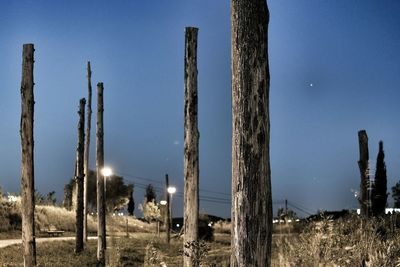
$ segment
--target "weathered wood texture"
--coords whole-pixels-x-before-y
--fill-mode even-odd
[[[271,265],[272,211],[271,178],[269,148],[270,131],[269,104],[269,94],[270,80],[268,60],[268,33],[269,11],[265,0],[231,0],[231,13],[232,99],[232,209],[231,267],[248,267],[252,266],[267,267]]]
[[[84,149],[85,135],[84,131],[85,117],[85,107],[86,101],[83,97],[80,101],[78,115],[79,113],[78,134],[78,140],[76,162],[76,174],[75,178],[77,194],[76,192],[77,199],[76,212],[76,235],[75,242],[76,240],[75,249],[75,253],[80,253],[84,248],[84,185]]]
[[[198,224],[199,202],[199,150],[198,113],[197,66],[197,42],[198,28],[187,27],[185,33],[185,49],[184,72],[185,94],[184,127],[184,240],[184,245],[183,266],[186,267],[198,266],[196,262],[196,253],[192,249],[188,249],[185,245],[198,241]]]
[[[84,153],[84,209],[84,242],[88,241],[87,240],[88,232],[87,226],[88,204],[88,185],[89,165],[90,143],[91,121],[91,117],[92,111],[91,107],[92,99],[92,95],[91,72],[91,68],[90,61],[88,61],[87,64],[88,91],[87,114],[87,122],[86,135]]]
[[[170,196],[168,192],[169,182],[169,178],[167,173],[165,177],[166,181],[166,186],[165,188],[167,205],[165,218],[166,236],[166,241],[169,245],[170,241],[170,237],[171,221],[171,209]]]
[[[21,163],[21,203],[22,225],[22,238],[24,261],[24,266],[27,267],[36,266],[36,252],[35,233],[34,210],[35,206],[34,197],[34,93],[33,89],[34,85],[33,73],[34,61],[34,44],[23,44],[23,52],[21,91],[21,112],[20,131],[22,152]]]
[[[104,91],[103,83],[97,83],[97,121],[96,156],[96,161],[97,183],[97,209],[98,213],[97,217],[98,221],[98,238],[97,257],[99,266],[105,266],[105,260],[106,238],[106,229],[105,206],[104,177],[102,173],[102,169],[104,168],[104,139],[103,116],[104,109],[103,106],[103,89]]]
[[[368,194],[369,172],[369,168],[368,163],[369,159],[368,138],[367,134],[365,130],[360,130],[358,133],[360,158],[359,159],[358,164],[360,172],[360,194],[359,199],[361,215],[364,216],[370,216],[368,201],[369,203]]]

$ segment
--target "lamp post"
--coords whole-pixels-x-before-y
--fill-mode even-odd
[[[105,239],[106,233],[106,197],[106,182],[108,177],[112,175],[112,169],[108,167],[103,167],[103,170],[102,168],[101,172],[104,178],[104,200],[103,204],[104,210],[104,215],[103,213],[104,219],[104,238],[103,243],[104,241],[104,246],[106,249],[106,237]]]
[[[104,177],[104,198],[106,203],[106,190],[107,178],[111,176],[112,175],[113,175],[112,169],[109,167],[105,167],[102,169],[102,173]]]
[[[173,195],[176,191],[176,187],[172,186],[169,186],[167,189],[167,191],[170,197],[169,198],[168,207],[170,216],[171,217],[167,219],[169,220],[171,227],[172,225],[172,217],[173,219],[172,212],[172,197]]]

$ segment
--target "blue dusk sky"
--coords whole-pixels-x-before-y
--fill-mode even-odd
[[[79,99],[87,96],[86,62],[91,60],[93,89],[99,81],[104,82],[105,159],[118,175],[135,184],[134,198],[137,204],[143,201],[145,184],[153,183],[160,197],[166,172],[179,191],[173,198],[174,217],[182,214],[183,164],[184,29],[188,26],[199,27],[198,63],[200,154],[200,211],[230,218],[231,164],[231,82],[230,59],[230,4],[228,0],[64,1],[38,0],[0,1],[0,122],[0,184],[4,192],[20,192],[20,94],[22,47],[23,43],[35,43],[35,187],[43,194],[55,190],[61,202],[64,184],[73,176],[76,148]],[[271,134],[270,147],[274,209],[282,207],[284,198],[309,214],[321,210],[340,210],[359,206],[353,194],[359,187],[358,152],[358,131],[365,128],[369,137],[371,168],[374,169],[379,140],[384,140],[389,190],[400,178],[400,29],[400,0],[378,0],[270,0],[269,57],[271,78],[270,97]],[[92,123],[90,168],[95,169],[95,114]],[[308,214],[295,209],[302,217]],[[92,109],[96,109],[94,97]]]

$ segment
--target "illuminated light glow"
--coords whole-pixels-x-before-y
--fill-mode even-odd
[[[111,176],[113,174],[112,171],[112,169],[108,167],[104,167],[102,170],[103,177],[104,176],[108,177]]]
[[[167,201],[165,200],[161,200],[160,203],[162,205],[166,205],[167,203]]]
[[[172,187],[168,187],[167,190],[169,194],[174,194],[176,191],[176,187],[170,186]]]

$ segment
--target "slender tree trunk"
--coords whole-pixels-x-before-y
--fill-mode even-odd
[[[78,140],[76,165],[76,187],[77,193],[76,222],[76,242],[75,253],[79,253],[83,250],[84,246],[84,202],[83,198],[84,194],[84,184],[83,186],[84,178],[84,148],[85,136],[84,132],[85,112],[85,107],[86,101],[83,97],[80,101],[79,109]]]
[[[232,227],[231,250],[231,266],[236,267],[252,266],[267,267],[271,265],[272,211],[271,181],[269,149],[270,130],[269,117],[269,92],[270,80],[268,60],[268,33],[269,11],[265,0],[231,0],[231,20],[232,90]]]
[[[365,130],[360,130],[358,133],[360,158],[358,164],[360,171],[361,180],[360,185],[360,194],[359,198],[361,214],[363,216],[369,216],[369,207],[368,203],[369,201],[368,197],[369,169],[368,163],[369,159],[368,142],[368,138],[367,134]]]
[[[165,222],[166,226],[166,240],[169,245],[170,242],[170,237],[171,219],[171,214],[170,209],[171,211],[170,195],[168,192],[169,182],[169,178],[167,173],[165,177],[166,181],[166,189],[165,187],[167,205],[166,208]]]
[[[34,60],[34,44],[23,44],[23,54],[21,92],[21,112],[20,131],[22,152],[21,169],[21,194],[22,228],[22,238],[24,261],[24,266],[29,267],[36,266],[36,252],[35,233],[34,210],[35,206],[34,197],[34,129],[34,94],[33,90],[34,84],[33,74]]]
[[[104,141],[103,114],[104,110],[103,105],[103,89],[104,91],[103,83],[97,83],[97,123],[96,156],[97,187],[97,207],[98,217],[97,215],[98,223],[98,238],[97,257],[99,266],[105,266],[105,260],[106,238],[106,229],[105,206],[105,196],[104,177],[102,173],[102,169],[104,168]]]
[[[88,210],[88,188],[89,166],[90,143],[91,120],[91,117],[92,111],[91,107],[92,97],[91,72],[91,68],[90,61],[88,61],[87,64],[88,91],[87,117],[86,139],[84,153],[84,209],[84,242],[88,241],[87,240],[88,234],[87,220]]]
[[[199,143],[198,120],[197,116],[198,110],[197,70],[197,40],[198,28],[187,27],[185,34],[185,73],[184,77],[185,81],[185,107],[184,116],[185,120],[184,131],[184,178],[185,182],[184,187],[184,253],[183,257],[184,267],[198,266],[196,259],[196,246],[190,246],[193,242],[198,243],[198,224],[199,202]]]

